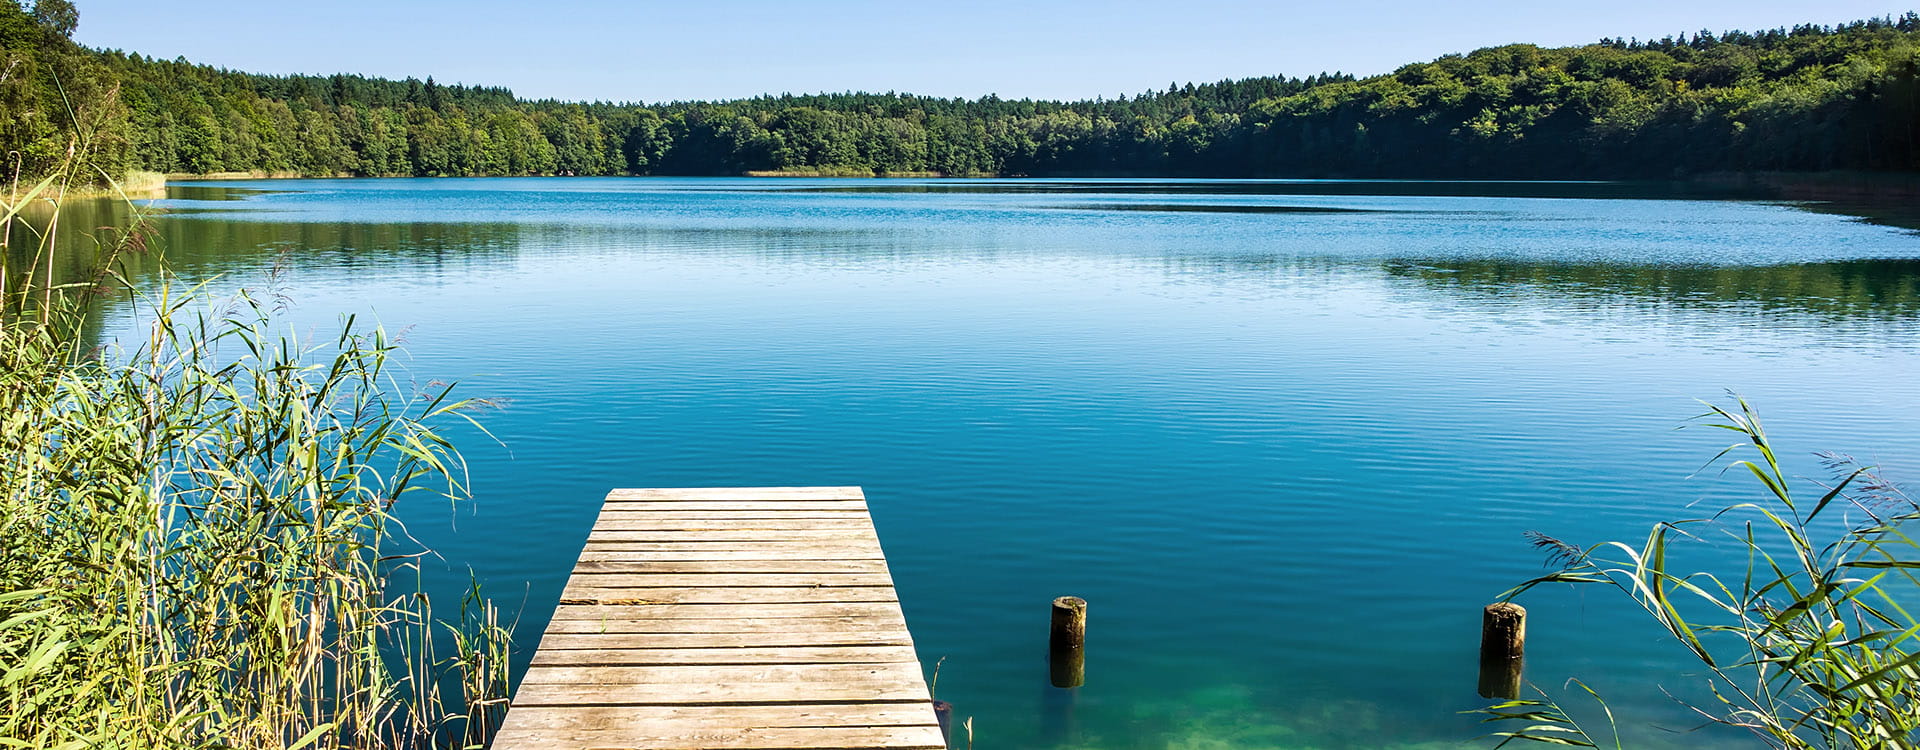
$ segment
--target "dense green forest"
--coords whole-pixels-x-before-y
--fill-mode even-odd
[[[1501,46],[1414,63],[1382,76],[1264,77],[1170,86],[1131,97],[1064,102],[857,93],[765,96],[728,102],[586,103],[518,99],[507,89],[356,76],[268,76],[79,46],[70,39],[80,17],[68,0],[0,0],[0,150],[15,152],[0,173],[43,173],[67,154],[75,132],[85,133],[99,173],[260,171],[314,175],[724,175],[769,171],[833,174],[1503,177],[1669,177],[1720,171],[1835,169],[1920,172],[1920,15],[1754,32],[1693,33],[1647,41],[1608,39],[1580,47]]]

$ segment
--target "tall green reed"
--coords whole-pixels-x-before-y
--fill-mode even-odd
[[[1912,748],[1920,745],[1912,733],[1920,724],[1920,623],[1910,608],[1920,602],[1920,544],[1905,530],[1920,510],[1909,494],[1845,455],[1822,455],[1835,477],[1810,498],[1797,493],[1755,411],[1742,399],[1730,408],[1712,406],[1704,424],[1735,433],[1740,439],[1713,459],[1739,452],[1751,454],[1727,467],[1756,479],[1763,490],[1756,501],[1735,504],[1709,517],[1657,524],[1638,546],[1613,541],[1583,549],[1541,534],[1534,540],[1561,568],[1508,591],[1507,599],[1549,582],[1598,585],[1619,591],[1704,668],[1710,700],[1689,707],[1705,721],[1745,729],[1764,746],[1794,750],[1818,748]],[[1502,733],[1502,744],[1517,740],[1593,747],[1597,741],[1550,699],[1511,701],[1482,710],[1490,721],[1524,725]],[[1688,571],[1672,562],[1680,546],[1729,545],[1743,554],[1744,563],[1729,571]]]
[[[0,231],[30,237],[32,248],[0,248],[0,388],[0,747],[403,748],[483,745],[504,709],[509,633],[492,604],[471,590],[454,620],[438,621],[423,585],[427,557],[394,514],[401,500],[464,497],[464,464],[436,425],[463,417],[471,402],[454,400],[446,387],[411,388],[394,368],[396,345],[383,331],[347,320],[337,335],[311,344],[275,329],[272,307],[248,294],[217,302],[202,289],[165,281],[143,294],[111,272],[116,257],[145,249],[139,228],[96,233],[99,274],[74,281],[52,276],[60,231],[57,188],[78,178],[66,172],[7,197]],[[91,345],[85,329],[87,298],[102,291],[125,294],[146,325],[133,343],[104,350]]]

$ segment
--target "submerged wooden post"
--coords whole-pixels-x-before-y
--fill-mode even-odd
[[[1078,687],[1084,683],[1084,651],[1087,602],[1082,598],[1071,596],[1064,596],[1054,599],[1052,606],[1051,629],[1049,646],[1050,680],[1053,686],[1061,688]]]
[[[951,739],[951,726],[952,706],[948,701],[934,700],[932,703],[936,718],[945,746],[950,748],[952,744]]]
[[[1526,610],[1519,605],[1509,602],[1500,602],[1484,607],[1478,692],[1483,698],[1519,698],[1524,664],[1525,629]]]

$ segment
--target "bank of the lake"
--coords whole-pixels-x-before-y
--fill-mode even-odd
[[[1777,200],[1807,203],[1813,208],[1908,229],[1920,229],[1920,177],[1905,173],[1832,171],[1828,172],[1724,172],[1704,174],[1662,182],[1596,183],[1627,185],[1642,193],[1709,199]],[[83,187],[69,188],[65,194],[76,197],[119,197],[123,195],[139,199],[163,198],[166,183],[328,179],[396,179],[405,175],[362,177],[338,174],[310,175],[292,171],[272,172],[258,171],[193,174],[135,173],[114,188]],[[823,168],[745,172],[743,177],[791,179],[1001,180],[1022,178],[984,173],[951,175],[931,172],[877,173],[869,169]],[[1412,181],[1416,184],[1464,184],[1471,193],[1475,184],[1527,184],[1517,181],[1464,179],[1440,181]],[[1174,180],[1179,178],[1150,175],[1104,175],[1072,179],[1141,180]],[[1289,178],[1307,184],[1362,184],[1367,181],[1320,180],[1303,177]]]

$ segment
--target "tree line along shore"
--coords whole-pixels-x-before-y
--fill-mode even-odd
[[[1408,64],[1389,74],[1361,78],[1339,73],[1178,84],[1132,96],[1067,102],[858,93],[768,96],[719,102],[611,103],[519,99],[506,88],[338,75],[260,75],[79,45],[70,39],[79,14],[43,12],[42,6],[73,8],[62,0],[43,0],[31,7],[0,0],[0,144],[20,153],[0,168],[8,178],[46,174],[64,160],[75,132],[89,139],[87,174],[392,176],[573,175],[1055,176],[1589,178],[1677,178],[1710,173],[1831,171],[1920,172],[1920,15],[1746,32],[1697,33],[1554,48],[1515,43]]]

